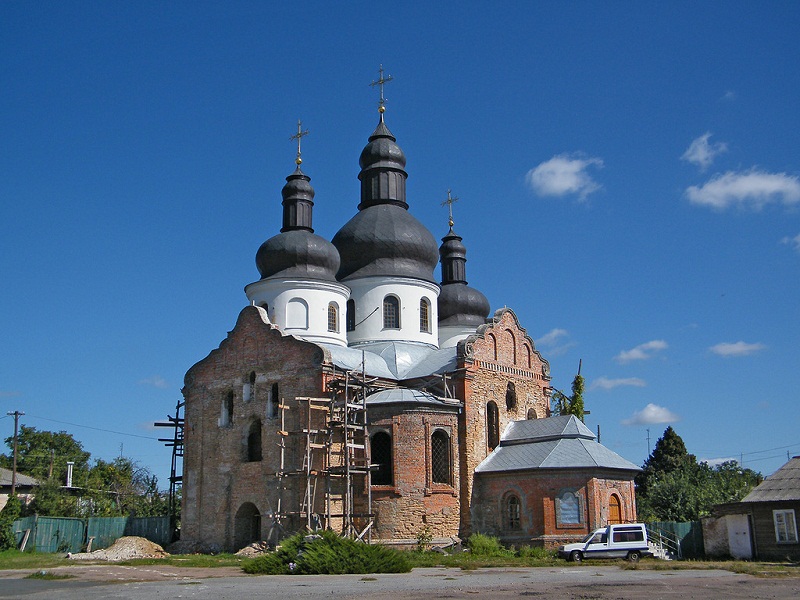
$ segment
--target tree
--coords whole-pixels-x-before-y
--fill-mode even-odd
[[[583,394],[585,387],[584,379],[580,373],[580,362],[578,372],[573,381],[572,386],[572,395],[568,396],[557,390],[553,395],[554,404],[552,408],[552,412],[560,415],[574,415],[583,421],[585,413],[584,408]]]
[[[86,494],[89,501],[89,512],[95,516],[154,516],[167,514],[167,501],[158,490],[156,477],[146,468],[125,457],[119,457],[110,462],[98,458],[89,473]]]
[[[669,426],[656,444],[652,453],[644,463],[643,470],[636,478],[637,512],[641,521],[694,521],[710,513],[714,505],[739,501],[754,487],[764,479],[760,473],[741,467],[734,461],[728,461],[713,467],[706,462],[698,463],[694,455],[689,454],[682,438]]]
[[[72,435],[64,431],[56,432],[40,431],[35,428],[21,425],[17,445],[18,451],[17,470],[42,481],[53,478],[62,484],[66,484],[67,462],[73,462],[73,481],[83,481],[88,471],[90,453],[85,451],[81,443],[74,439]],[[3,466],[10,468],[13,456],[10,452],[9,455],[0,455]],[[9,437],[4,440],[9,448],[13,449],[13,437]]]
[[[0,512],[0,551],[16,548],[16,537],[13,531],[13,523],[20,517],[22,504],[17,495],[10,495],[6,504]]]

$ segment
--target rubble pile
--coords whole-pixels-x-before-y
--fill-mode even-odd
[[[91,560],[120,561],[143,558],[162,558],[170,555],[161,548],[161,546],[141,537],[131,536],[124,536],[115,541],[113,545],[108,548],[98,550],[93,552],[75,553],[68,554],[67,557],[74,560]]]

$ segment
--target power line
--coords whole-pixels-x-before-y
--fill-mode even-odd
[[[51,419],[33,415],[28,415],[29,418],[33,418],[52,422],[77,427],[120,435],[158,441],[158,438],[122,432],[84,425]]]

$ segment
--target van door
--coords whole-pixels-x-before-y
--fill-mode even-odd
[[[608,535],[606,530],[595,533],[593,537],[587,542],[583,551],[586,558],[601,557],[605,555],[608,551]]]

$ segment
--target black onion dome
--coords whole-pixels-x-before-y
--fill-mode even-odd
[[[360,161],[361,200],[358,213],[333,237],[333,243],[342,258],[336,279],[343,280],[371,276],[393,276],[414,278],[434,282],[433,272],[437,262],[437,244],[431,232],[407,211],[405,184],[408,176],[404,169],[407,160],[385,124],[381,113],[380,121],[361,154]]]
[[[431,233],[412,215],[405,209],[394,205],[384,204],[361,210],[334,236],[332,242],[339,252],[342,262],[336,277],[339,281],[370,276],[388,276],[409,277],[434,282],[434,271],[437,261],[436,242]]]
[[[338,251],[330,242],[313,233],[312,222],[313,199],[315,194],[310,182],[310,178],[303,173],[298,166],[294,173],[288,177],[282,192],[283,200],[283,226],[280,233],[263,243],[256,254],[256,264],[262,279],[274,277],[298,277],[334,281],[340,262]]]
[[[453,325],[478,326],[485,323],[490,310],[489,300],[479,291],[462,283],[443,285],[437,302],[438,306],[438,322],[440,327]]]
[[[477,326],[484,323],[490,311],[490,305],[488,299],[479,291],[468,286],[466,279],[466,248],[462,242],[462,238],[455,233],[451,227],[447,235],[442,239],[443,243],[439,250],[442,268],[441,292],[438,298],[438,321],[440,326],[462,325],[467,326]]]

